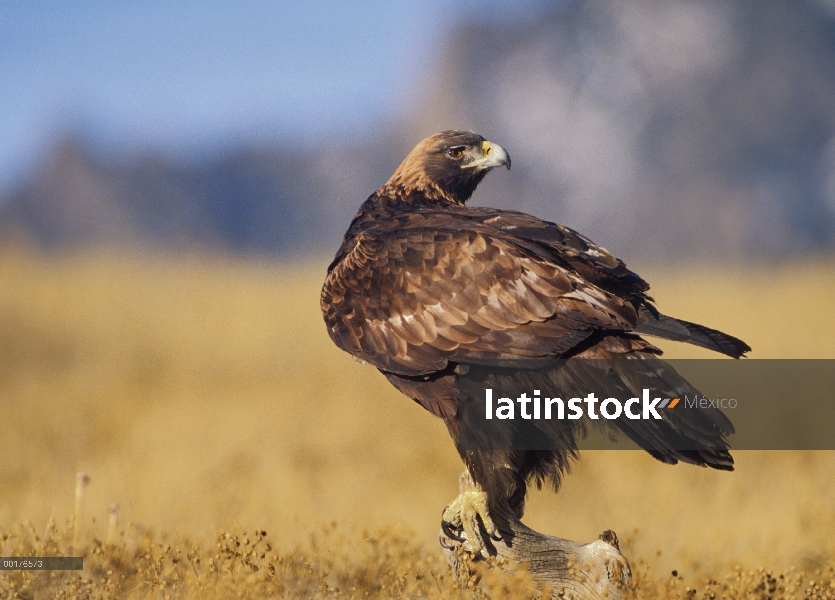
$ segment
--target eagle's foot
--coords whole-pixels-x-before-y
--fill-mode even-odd
[[[449,505],[443,510],[442,517],[440,542],[446,548],[452,548],[455,544],[447,540],[459,543],[466,551],[485,556],[489,556],[492,545],[483,538],[482,532],[494,540],[502,539],[489,513],[487,495],[484,491],[469,490],[463,492]]]

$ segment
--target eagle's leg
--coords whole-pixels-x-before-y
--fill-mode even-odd
[[[484,538],[486,536],[495,540],[501,539],[489,512],[487,492],[474,488],[462,491],[456,499],[445,508],[442,514],[441,531],[441,544],[446,548],[451,548],[453,544],[446,540],[452,540],[461,544],[466,551],[487,556],[492,545]]]
[[[491,511],[496,511],[499,503],[518,519],[522,517],[527,486],[523,475],[513,470],[505,468],[492,473],[496,477],[490,478],[482,484],[476,483],[468,470],[463,472],[459,478],[459,496],[443,510],[441,525],[441,545],[448,550],[455,546],[454,542],[460,544],[464,550],[485,557],[497,554],[493,542],[502,540],[502,536],[491,515]]]
[[[507,500],[508,506],[519,520],[523,517],[525,502],[527,491],[527,484],[524,476],[516,470],[512,470],[511,474],[515,482],[515,487],[510,489],[513,490]]]

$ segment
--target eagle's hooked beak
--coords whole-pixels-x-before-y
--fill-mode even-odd
[[[482,157],[473,161],[465,166],[467,168],[488,169],[500,166],[506,166],[509,170],[511,167],[511,160],[507,152],[500,146],[485,140],[482,143]]]

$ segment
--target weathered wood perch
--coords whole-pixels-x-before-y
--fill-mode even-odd
[[[585,544],[539,533],[524,525],[508,506],[505,510],[491,509],[491,516],[501,535],[501,539],[497,540],[484,536],[489,554],[499,559],[506,559],[511,564],[524,564],[536,581],[550,586],[555,597],[577,600],[606,599],[619,600],[625,596],[632,575],[628,563],[619,550],[617,537],[612,530],[604,531],[598,540]],[[453,542],[444,546],[446,559],[461,581],[466,578],[466,561],[462,553],[469,553],[471,548],[467,542],[461,544]],[[461,493],[477,489],[468,474],[464,473],[458,480]]]

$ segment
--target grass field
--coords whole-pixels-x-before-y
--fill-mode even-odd
[[[13,248],[0,249],[0,554],[70,551],[77,472],[88,473],[78,545],[86,552],[87,569],[80,574],[0,572],[0,598],[67,597],[311,597],[466,597],[447,576],[437,542],[440,511],[456,494],[461,464],[442,424],[396,391],[373,368],[361,365],[331,345],[317,303],[327,259],[283,262],[106,252],[50,257]],[[835,586],[835,452],[737,452],[735,473],[661,465],[642,452],[586,452],[559,494],[534,492],[524,521],[539,531],[589,542],[607,527],[618,531],[634,569],[639,597],[832,597]],[[835,358],[835,262],[773,267],[637,269],[652,282],[654,295],[664,312],[729,331],[751,343],[754,358]],[[506,585],[529,597],[535,593],[524,582],[489,577],[496,598]],[[708,356],[698,348],[659,343],[671,357]],[[108,507],[116,501],[120,508],[108,545]]]

